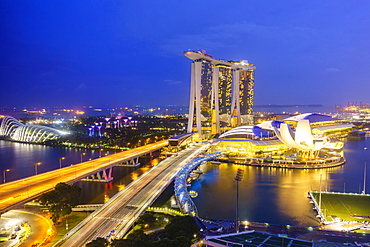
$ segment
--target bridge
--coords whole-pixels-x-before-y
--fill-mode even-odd
[[[53,246],[67,246],[82,246],[98,237],[109,238],[122,238],[129,230],[137,219],[158,197],[174,179],[181,167],[189,163],[189,161],[205,150],[208,145],[198,144],[184,150],[161,162],[156,166],[152,168],[115,195],[106,203],[102,207],[95,211],[82,221],[58,242]]]
[[[166,140],[144,146],[92,160],[62,168],[22,179],[10,182],[0,185],[0,214],[10,209],[15,206],[31,200],[48,191],[54,189],[55,185],[61,182],[69,183],[70,184],[82,179],[97,180],[104,180],[109,181],[111,178],[112,167],[119,164],[126,163],[131,160],[136,159],[141,156],[158,150],[163,147],[168,145],[168,141]]]

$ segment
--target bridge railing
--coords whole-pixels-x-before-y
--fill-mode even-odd
[[[174,189],[177,202],[183,214],[193,216],[197,216],[198,214],[196,206],[193,201],[187,189],[187,180],[189,173],[193,170],[203,162],[205,161],[212,160],[220,156],[221,156],[222,152],[217,152],[202,156],[192,159],[189,163],[185,164],[182,168],[178,173],[175,179],[174,185]]]

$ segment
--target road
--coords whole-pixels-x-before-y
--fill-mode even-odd
[[[177,154],[163,161],[142,175],[136,180],[132,182],[123,190],[119,192],[100,208],[94,212],[78,225],[70,231],[69,235],[65,237],[53,246],[61,246],[65,247],[76,246],[82,246],[98,237],[107,237],[114,229],[114,236],[109,237],[121,238],[126,234],[136,220],[155,200],[171,182],[179,170],[180,167],[188,162],[194,157],[205,149],[206,145],[196,145],[180,152]]]
[[[56,184],[61,182],[72,183],[95,173],[100,170],[107,168],[124,161],[129,160],[159,149],[169,144],[167,140],[166,140],[133,149],[132,149],[96,159],[73,165],[56,170],[40,174],[23,179],[10,182],[0,185],[0,213],[5,212],[15,206],[32,199],[54,188]]]

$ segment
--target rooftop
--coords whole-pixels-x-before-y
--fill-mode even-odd
[[[229,61],[221,59],[217,59],[210,55],[206,54],[204,50],[196,50],[194,51],[188,51],[184,52],[184,55],[190,59],[194,60],[203,59],[208,61],[215,65],[225,65],[231,68],[235,69],[242,68],[240,69],[251,70],[255,70],[256,68],[253,64],[249,64],[248,61],[243,60],[236,62],[238,61]]]

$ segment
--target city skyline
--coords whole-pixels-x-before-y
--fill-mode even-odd
[[[367,13],[370,6],[369,1],[358,1],[356,5],[343,1],[312,1],[305,3],[290,1],[277,2],[269,1],[256,2],[240,1],[226,7],[222,1],[203,2],[189,1],[185,3],[145,2],[98,1],[93,3],[86,1],[57,3],[45,1],[6,1],[0,3],[1,17],[0,26],[2,33],[0,40],[0,80],[3,86],[0,95],[0,106],[32,106],[36,107],[55,106],[95,105],[102,107],[106,105],[188,105],[190,88],[189,61],[181,53],[186,50],[204,49],[216,57],[237,60],[247,59],[258,66],[255,75],[255,105],[276,104],[316,104],[331,105],[357,101],[369,104],[368,92],[370,88],[368,81],[370,61],[367,55],[369,51],[369,35],[370,18]]]

